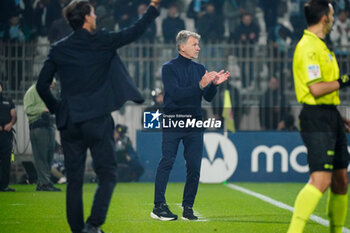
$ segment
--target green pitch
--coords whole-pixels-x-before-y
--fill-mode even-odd
[[[163,222],[149,218],[152,207],[154,185],[149,183],[122,183],[117,185],[110,207],[106,222],[102,228],[105,232],[136,233],[183,233],[187,232],[196,233],[224,232],[245,233],[269,233],[286,232],[292,213],[287,210],[282,209],[244,193],[231,189],[223,184],[200,184],[194,209],[202,221],[192,222],[180,220],[169,222]],[[18,191],[14,193],[0,193],[0,233],[63,233],[70,232],[65,216],[65,192],[36,192],[34,185],[12,185]],[[236,183],[234,184],[264,195],[291,206],[298,192],[304,184],[276,183]],[[184,183],[169,183],[166,196],[171,210],[181,218],[182,211],[181,204]],[[85,218],[90,211],[93,196],[96,186],[95,184],[85,184],[84,190]],[[306,233],[324,233],[329,232],[327,228],[313,221],[309,221],[305,229]],[[314,213],[318,216],[326,219],[325,211],[327,195],[324,195]],[[346,227],[350,229],[350,218],[347,216]],[[64,185],[58,187],[65,189]]]

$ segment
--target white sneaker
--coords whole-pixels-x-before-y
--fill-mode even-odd
[[[65,178],[64,176],[60,178],[57,182],[59,184],[63,184],[67,182],[66,176]]]

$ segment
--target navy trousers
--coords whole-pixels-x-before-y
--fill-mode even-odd
[[[8,187],[10,178],[11,158],[12,145],[13,133],[11,132],[1,131],[0,134],[0,188],[3,189]]]
[[[84,174],[87,148],[89,148],[91,152],[93,160],[93,166],[98,178],[98,186],[94,198],[90,216],[87,221],[94,226],[99,226],[104,223],[109,205],[117,179],[117,162],[115,146],[113,137],[114,127],[113,119],[109,116],[97,118],[77,124],[74,124],[69,120],[66,128],[60,131],[61,141],[65,159],[65,166],[67,173],[67,188],[66,199],[67,217],[70,227],[73,232],[81,232],[84,226],[83,206],[82,191]]]
[[[182,139],[184,147],[184,156],[186,163],[186,167],[187,171],[185,188],[184,189],[182,206],[187,206],[192,207],[197,193],[199,180],[200,176],[200,171],[203,149],[203,132],[197,130],[193,132],[163,132],[162,139],[162,157],[158,165],[155,183],[155,195],[154,204],[166,203],[165,194],[166,188],[171,170],[175,161],[179,144]]]

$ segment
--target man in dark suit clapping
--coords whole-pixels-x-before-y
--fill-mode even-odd
[[[67,37],[53,44],[39,76],[37,84],[37,91],[50,111],[56,114],[57,127],[60,131],[61,141],[65,157],[65,165],[67,172],[67,216],[72,232],[101,232],[100,226],[104,223],[116,180],[117,168],[113,137],[114,123],[110,113],[122,106],[125,101],[130,100],[140,103],[144,100],[136,88],[131,82],[127,71],[115,50],[138,39],[159,14],[157,9],[161,0],[152,0],[146,13],[132,26],[119,32],[108,32],[104,30],[94,32],[96,28],[96,17],[93,6],[87,1],[79,1],[73,0],[64,10],[65,17],[74,31]],[[84,225],[82,193],[83,179],[85,167],[86,154],[87,148],[91,149],[95,172],[98,177],[98,184],[90,216]],[[56,72],[61,83],[61,99],[57,100],[51,93],[49,87]]]

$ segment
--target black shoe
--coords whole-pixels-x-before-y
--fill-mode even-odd
[[[15,192],[16,190],[12,188],[8,187],[4,188],[2,188],[1,187],[0,192]]]
[[[59,188],[54,187],[52,184],[38,184],[36,188],[36,191],[55,191],[53,192],[61,191],[61,189]]]
[[[167,205],[168,204],[162,203],[158,205],[155,205],[152,212],[151,213],[151,217],[155,219],[158,219],[162,221],[168,221],[175,220],[179,217],[178,216],[172,213],[169,209]]]
[[[98,227],[92,226],[91,224],[87,223],[86,223],[82,231],[82,233],[105,233]]]
[[[185,206],[183,209],[183,214],[182,219],[185,220],[198,220],[198,217],[194,215],[192,207]]]

